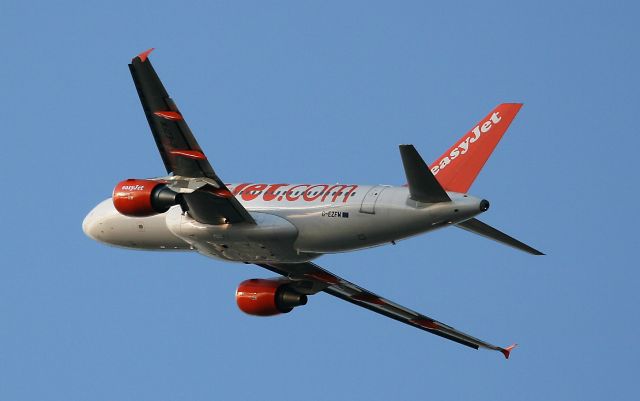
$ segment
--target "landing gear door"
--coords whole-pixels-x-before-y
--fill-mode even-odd
[[[375,205],[381,193],[384,191],[385,187],[383,186],[374,186],[367,192],[362,202],[360,210],[361,213],[375,214]]]

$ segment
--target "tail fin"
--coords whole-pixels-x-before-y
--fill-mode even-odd
[[[467,192],[499,141],[522,106],[520,103],[505,103],[499,105],[473,128],[468,132],[430,166],[431,171],[445,190],[463,193]]]

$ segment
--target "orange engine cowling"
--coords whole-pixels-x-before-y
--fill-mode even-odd
[[[288,287],[286,280],[280,279],[251,279],[243,282],[238,286],[236,293],[236,300],[239,308],[244,312],[251,315],[260,316],[272,316],[277,314],[290,312],[293,308],[307,303],[307,295],[301,294]]]
[[[178,193],[170,189],[163,183],[151,180],[133,179],[128,179],[117,184],[114,189],[112,197],[113,203],[115,207],[121,214],[132,217],[144,217],[166,212],[169,208],[177,203],[177,197]]]

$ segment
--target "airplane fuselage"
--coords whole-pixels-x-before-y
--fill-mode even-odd
[[[471,218],[487,209],[489,202],[463,194],[448,191],[451,202],[427,204],[411,200],[408,187],[328,184],[229,184],[228,188],[258,224],[226,224],[214,225],[199,223],[177,206],[172,207],[168,212],[148,217],[128,217],[121,214],[114,208],[111,198],[103,201],[86,217],[82,227],[88,235],[101,242],[122,247],[150,250],[195,250],[207,256],[231,261],[255,263],[280,262],[292,263],[309,261],[325,253],[346,252],[389,243],[451,224],[455,224]]]

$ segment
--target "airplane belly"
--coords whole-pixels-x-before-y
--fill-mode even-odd
[[[170,211],[167,217],[167,225],[174,234],[190,244],[200,253],[206,256],[232,261],[252,263],[261,263],[284,262],[292,263],[312,260],[317,256],[297,252],[293,246],[298,234],[297,228],[284,218],[272,214],[252,212],[250,213],[257,224],[249,224],[245,223],[233,224],[210,225],[197,222],[187,215]]]

